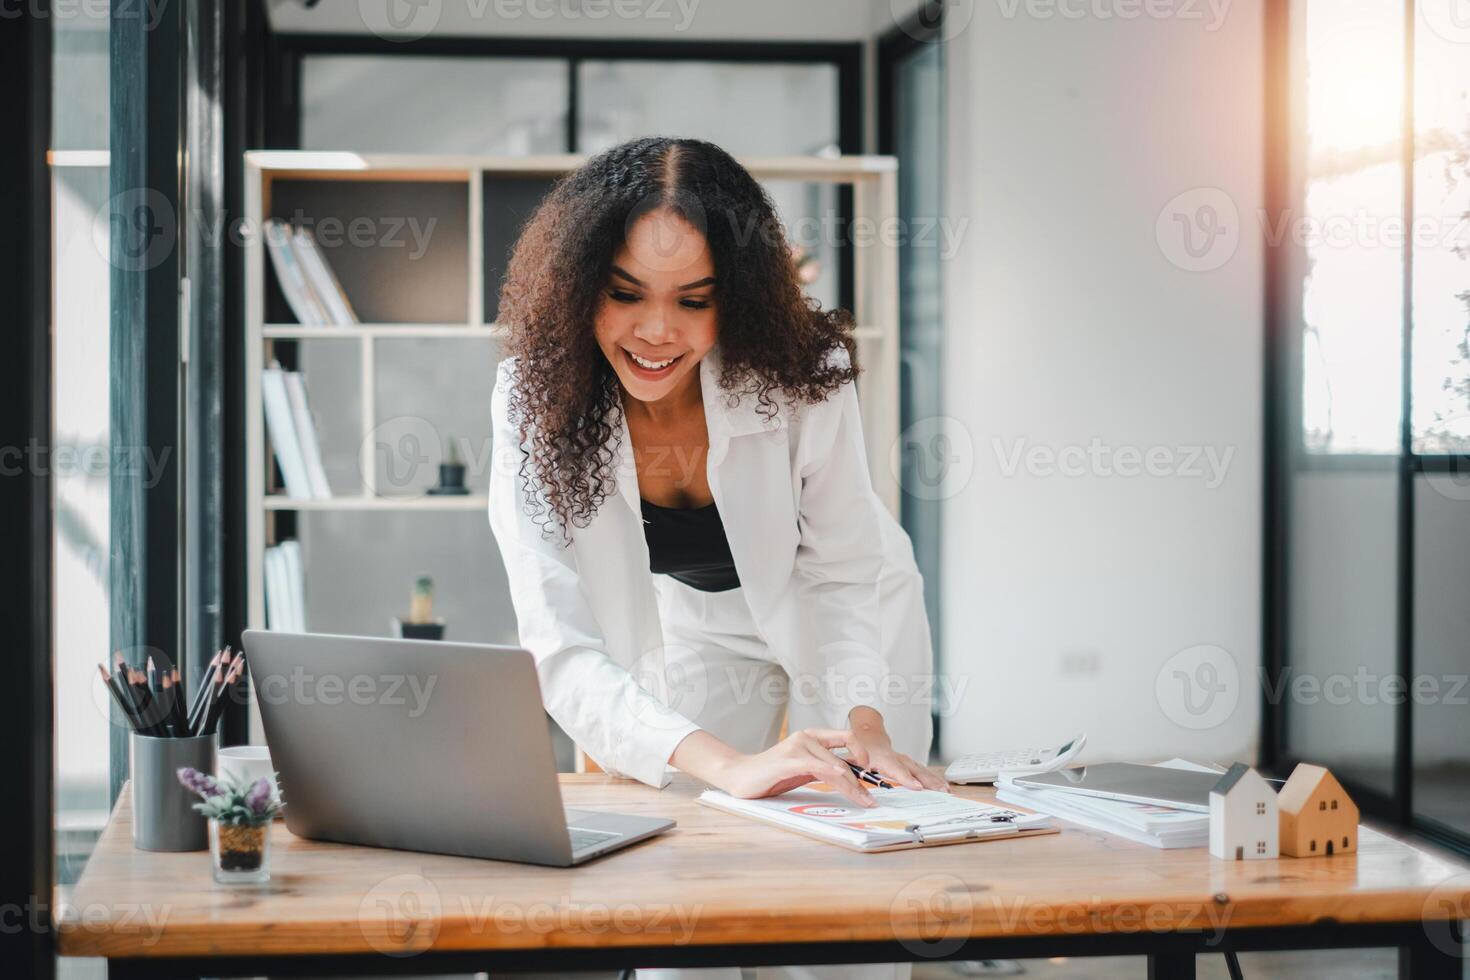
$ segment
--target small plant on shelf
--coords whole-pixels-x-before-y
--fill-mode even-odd
[[[273,798],[270,780],[263,777],[248,784],[229,778],[219,779],[186,766],[178,770],[178,777],[183,786],[203,799],[193,807],[208,819],[215,880],[222,883],[257,883],[269,880],[268,853],[270,823],[282,805]]]
[[[415,580],[411,596],[409,612],[406,617],[396,617],[392,620],[393,636],[408,639],[443,640],[445,632],[445,620],[434,616],[433,607],[433,579],[427,575],[420,575]]]

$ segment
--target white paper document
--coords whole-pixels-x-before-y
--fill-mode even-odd
[[[1154,804],[1112,799],[1067,792],[1060,789],[1041,789],[1017,785],[1012,778],[1003,775],[997,783],[997,799],[1030,808],[1082,825],[1154,847],[1169,849],[1207,846],[1208,841],[1208,814],[1165,807]],[[1176,758],[1155,765],[1166,768],[1214,772],[1219,769]]]

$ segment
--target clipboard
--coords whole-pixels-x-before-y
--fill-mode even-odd
[[[981,821],[956,819],[911,824],[902,830],[884,831],[884,838],[895,838],[878,843],[865,843],[855,840],[852,833],[823,832],[825,826],[810,819],[779,815],[779,811],[755,801],[738,800],[717,791],[707,791],[698,798],[700,803],[709,807],[861,853],[877,853],[918,848],[1014,839],[1054,834],[1059,832],[1046,815],[1013,808],[1003,808],[1002,812],[1012,814],[1012,818],[1000,819],[988,817]],[[1015,818],[1022,818],[1026,824],[1017,827]],[[1009,824],[1007,829],[996,830],[999,823]]]

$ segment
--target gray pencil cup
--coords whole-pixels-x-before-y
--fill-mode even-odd
[[[207,819],[191,807],[200,799],[178,782],[177,771],[183,767],[191,767],[205,773],[213,773],[215,765],[215,737],[211,735],[182,738],[155,737],[133,732],[130,736],[134,843],[136,848],[151,851],[193,851],[206,849],[208,845]]]

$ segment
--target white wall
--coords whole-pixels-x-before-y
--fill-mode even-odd
[[[973,448],[974,476],[945,506],[943,637],[947,669],[970,687],[943,731],[946,752],[1058,740],[1078,730],[1090,733],[1089,760],[1178,755],[1227,759],[1253,757],[1259,715],[1262,279],[1255,210],[1262,204],[1262,26],[1259,0],[1237,0],[1216,28],[1207,6],[1202,20],[1062,16],[1057,5],[998,2],[974,5],[971,23],[948,43],[949,211],[970,221],[960,252],[945,268],[947,323],[946,405]],[[1035,475],[1023,468],[1009,477],[995,446],[1087,447],[1094,436],[1110,447],[1205,447],[1232,456],[1218,488],[1190,476]],[[1223,189],[1246,224],[1233,257],[1211,272],[1190,272],[1173,265],[1156,235],[1156,218],[1175,194],[1202,187]],[[1178,677],[1227,680],[1233,662],[1239,678],[1207,706],[1197,688],[1196,716],[1181,705]],[[1161,699],[1155,685],[1166,660],[1199,645],[1216,645],[1229,654],[1186,653],[1168,665]]]

